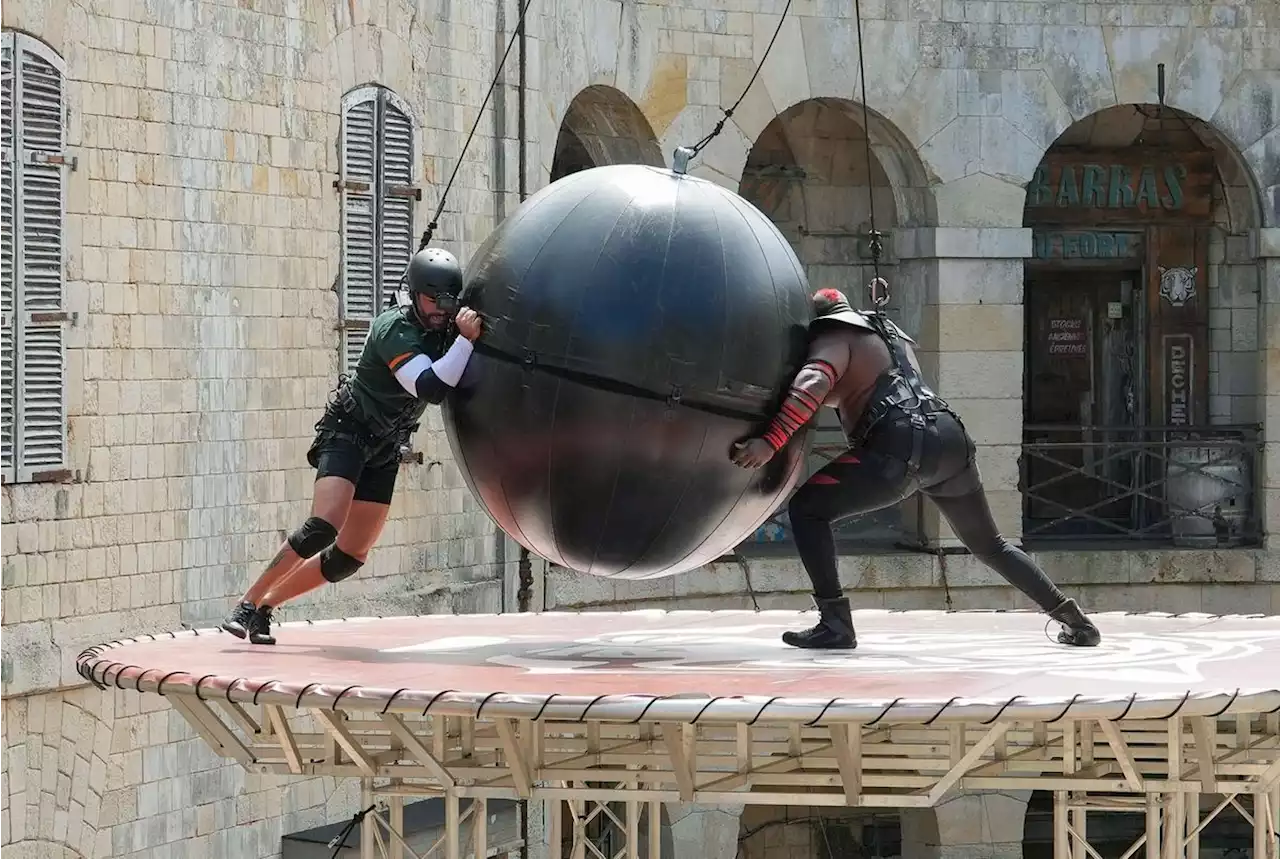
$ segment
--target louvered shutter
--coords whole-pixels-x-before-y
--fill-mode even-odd
[[[380,208],[380,251],[381,287],[380,304],[385,304],[386,298],[394,293],[407,267],[414,248],[413,223],[415,189],[412,185],[413,143],[412,125],[406,113],[389,98],[384,104],[382,128]]]
[[[341,154],[342,184],[342,269],[340,307],[342,327],[343,372],[353,372],[367,334],[368,322],[376,314],[376,247],[377,103],[376,90],[357,91],[344,105]]]
[[[368,332],[368,322],[386,307],[406,269],[414,247],[414,205],[419,193],[412,185],[413,167],[413,127],[406,104],[387,89],[365,86],[344,98],[342,143],[343,251],[341,316],[343,335],[343,370],[353,371]]]
[[[65,375],[67,357],[63,287],[64,140],[63,133],[63,71],[59,60],[46,47],[26,38],[19,38],[18,123],[19,160],[18,165],[18,304],[18,481],[53,477],[67,465],[67,415]]]
[[[2,49],[3,80],[1,141],[3,150],[2,185],[0,189],[0,316],[2,323],[0,330],[0,429],[0,467],[5,481],[11,482],[16,478],[14,438],[16,373],[15,352],[15,325],[14,312],[16,257],[14,208],[15,204],[15,118],[14,113],[16,78],[13,65],[14,47],[12,33],[4,33]]]

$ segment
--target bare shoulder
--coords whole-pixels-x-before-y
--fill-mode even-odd
[[[812,340],[809,352],[810,359],[824,361],[834,367],[841,374],[850,362],[858,340],[869,333],[855,328],[843,326],[839,329],[821,332]]]

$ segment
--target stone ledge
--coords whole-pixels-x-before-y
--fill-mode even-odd
[[[1072,594],[1082,589],[1102,588],[1131,598],[1130,610],[1199,611],[1204,604],[1221,611],[1280,611],[1280,566],[1266,550],[1137,549],[1086,551],[1031,551],[1055,583]],[[895,607],[932,607],[943,590],[950,590],[958,608],[977,606],[1013,608],[1027,602],[1023,596],[973,556],[963,553],[946,555],[945,581],[937,556],[921,553],[871,553],[838,557],[841,588],[864,607],[872,607],[880,595],[895,595],[888,599]],[[625,604],[630,607],[670,608],[675,606],[707,608],[751,607],[741,564],[721,561],[674,577],[652,580],[653,587],[648,594],[624,594],[620,582],[579,574],[555,566],[548,571],[548,609],[570,611],[577,609],[610,610]],[[810,584],[797,557],[747,557],[746,562],[760,607],[807,607]],[[1147,588],[1165,589],[1175,605],[1161,606],[1144,595]]]
[[[895,230],[892,234],[894,254],[900,259],[971,258],[983,259],[1023,259],[1032,256],[1032,232],[1030,228],[995,228],[935,227]]]

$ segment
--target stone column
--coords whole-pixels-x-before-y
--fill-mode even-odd
[[[1033,252],[1030,228],[970,228],[942,227],[894,231],[895,253],[902,261],[901,280],[920,285],[926,296],[917,352],[929,381],[938,386],[938,392],[955,407],[978,446],[978,462],[996,523],[1007,538],[1016,541],[1021,535],[1022,501],[1018,486],[1018,461],[1021,449],[1023,386],[1023,260]],[[931,542],[944,546],[959,545],[949,528],[932,506],[926,508],[925,532]]]
[[[1025,817],[1030,791],[992,792],[955,793],[933,809],[904,809],[902,813],[902,859],[1022,859]]]
[[[1268,550],[1280,547],[1280,228],[1275,227],[1256,230],[1255,246],[1261,277],[1262,325],[1261,362],[1261,415],[1264,437],[1267,441],[1254,479],[1259,483],[1258,501],[1262,505],[1261,520]]]

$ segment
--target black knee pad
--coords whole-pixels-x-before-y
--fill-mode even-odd
[[[351,576],[362,566],[364,562],[351,556],[335,544],[325,549],[321,556],[320,568],[323,578],[332,583],[337,583]]]
[[[315,555],[334,542],[338,533],[337,529],[322,518],[311,516],[301,527],[288,537],[288,544],[298,556],[305,559]]]

